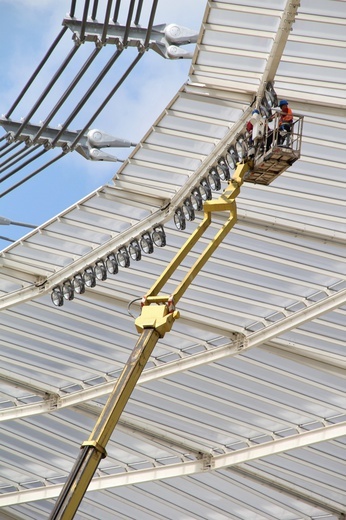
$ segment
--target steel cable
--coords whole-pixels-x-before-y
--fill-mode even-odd
[[[143,0],[139,0],[135,17],[134,22],[135,25],[138,25],[140,20],[141,13],[143,4]]]
[[[105,16],[103,29],[101,37],[101,42],[104,43],[105,43],[109,24],[110,13],[112,5],[112,0],[108,0]]]
[[[70,52],[66,58],[58,69],[49,83],[26,117],[23,122],[18,129],[14,137],[17,138],[25,127],[29,120],[39,107],[57,80],[70,62],[77,51],[79,47],[76,43],[73,48]]]
[[[1,154],[0,152],[0,157],[2,157],[6,155],[21,144],[23,143],[19,141],[14,143],[8,142],[0,148],[0,150],[4,150]]]
[[[0,137],[0,142],[8,138],[9,134],[9,132],[7,132],[7,133]]]
[[[144,53],[139,53],[135,59],[121,78],[107,96],[103,102],[99,107],[92,117],[84,127],[78,134],[75,139],[71,145],[72,150],[77,145],[80,138],[87,130],[94,121],[98,115],[102,112],[103,109],[110,100],[121,85],[142,57]]]
[[[22,160],[25,157],[31,153],[37,150],[41,145],[42,144],[36,144],[35,146],[29,147],[25,146],[24,149],[22,149],[18,151],[1,164],[0,173],[4,172],[7,169],[12,166],[17,162]],[[6,163],[10,163],[6,165],[8,166],[3,167]],[[18,159],[14,160],[13,160],[16,156],[17,158]],[[21,155],[21,157],[17,156]]]
[[[72,0],[71,3],[70,11],[69,15],[71,18],[74,17],[76,4],[76,0]]]
[[[0,194],[0,198],[1,198],[20,186],[36,175],[55,162],[65,155],[65,152],[62,152],[62,153],[46,163],[42,166],[33,172],[17,183],[6,190]],[[45,149],[44,152],[46,151]]]
[[[58,133],[52,141],[53,147],[57,143],[59,139],[62,134],[66,129],[71,122],[76,116],[97,87],[104,77],[108,72],[116,60],[120,55],[122,51],[117,49],[117,50],[109,60],[97,77],[84,95],[76,106],[70,115],[64,123]]]
[[[132,17],[136,0],[131,0],[131,1],[128,13],[125,29],[123,39],[123,46],[126,47],[128,42],[128,38],[131,26]]]
[[[120,8],[121,0],[117,0],[116,3],[115,7],[112,21],[115,23],[119,22],[118,21],[119,12]]]
[[[43,155],[43,154],[48,151],[45,148],[38,153],[10,172],[8,173],[0,179],[0,183],[1,183],[9,178],[16,173],[21,169],[29,164],[36,159]]]
[[[8,119],[25,94],[41,70],[48,59],[67,30],[67,27],[63,27],[63,28],[58,35],[40,63],[30,78],[9,110],[5,116]]]
[[[94,0],[92,11],[91,18],[93,20],[95,20],[97,17],[98,1],[99,0]]]
[[[37,140],[41,135],[46,128],[49,123],[56,114],[71,93],[81,79],[92,63],[102,48],[95,48],[92,53],[72,81],[53,109],[46,118],[43,123],[41,127],[34,137],[32,142],[37,142]]]
[[[87,20],[88,15],[88,11],[90,2],[90,0],[85,0],[84,8],[83,13],[81,26],[80,33],[80,39],[83,43],[85,39],[85,28]]]
[[[151,33],[154,22],[156,11],[158,3],[158,0],[154,0],[153,5],[152,3],[152,8],[148,25],[146,37],[144,44],[145,49],[147,49],[148,46],[150,41]]]

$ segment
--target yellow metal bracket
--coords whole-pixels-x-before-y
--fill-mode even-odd
[[[172,327],[174,322],[180,316],[179,311],[169,312],[167,305],[152,305],[148,306],[143,306],[141,315],[136,319],[135,323],[137,331],[141,333],[146,329],[154,329],[159,333],[160,339],[164,337],[165,333],[170,331]],[[167,296],[164,302],[168,301],[169,297]]]
[[[107,456],[107,452],[105,448],[96,441],[90,440],[86,441],[84,441],[81,446],[82,447],[86,446],[90,446],[94,447],[96,451],[98,451],[101,455],[102,458],[106,458]]]

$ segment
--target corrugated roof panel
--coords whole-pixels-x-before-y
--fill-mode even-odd
[[[195,153],[209,155],[214,148],[214,144],[205,140],[206,141],[199,140],[195,140],[172,135],[155,132],[149,136],[147,142],[151,144],[168,148],[178,149],[189,152],[193,152]]]
[[[190,134],[195,134],[208,137],[213,137],[216,139],[220,139],[226,134],[227,130],[227,126],[219,126],[213,122],[201,121],[197,120],[192,117],[190,118],[180,117],[179,118],[180,114],[174,114],[174,116],[167,115],[163,123],[161,122],[159,126],[163,126],[165,128],[176,130]]]
[[[2,351],[0,414],[4,435],[0,473],[0,506],[5,514],[36,520],[46,519],[60,490],[51,486],[64,483],[82,443],[89,435],[110,392],[138,338],[133,319],[140,313],[139,301],[200,222],[201,214],[182,233],[173,227],[172,214],[243,127],[261,82],[274,78],[279,97],[288,98],[293,111],[306,114],[302,158],[270,186],[242,186],[238,200],[238,222],[178,303],[181,316],[170,333],[159,341],[107,447],[108,457],[103,460],[77,515],[76,519],[148,519],[290,520],[314,518],[336,519],[346,512],[343,469],[345,421],[345,257],[344,166],[346,162],[344,98],[344,4],[333,0],[302,0],[277,73],[274,48],[286,39],[282,10],[293,5],[283,0],[209,2],[187,85],[183,86],[119,170],[112,185],[101,188],[2,253],[1,296],[5,309],[0,316]],[[50,289],[158,223],[165,223],[167,245],[98,284],[57,309],[50,303]],[[166,284],[165,291],[172,292],[227,217],[219,214],[203,237]]]

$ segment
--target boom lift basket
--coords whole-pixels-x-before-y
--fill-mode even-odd
[[[265,122],[265,130],[263,139],[256,144],[252,170],[246,176],[245,181],[256,184],[268,185],[291,166],[292,164],[300,158],[301,150],[303,122],[303,116],[294,116],[293,121],[288,132],[279,129],[279,114],[275,114],[271,120]]]

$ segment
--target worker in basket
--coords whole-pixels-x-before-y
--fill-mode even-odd
[[[290,135],[292,130],[293,120],[293,114],[292,110],[288,106],[288,102],[285,100],[280,100],[279,107],[281,111],[278,125],[279,129],[278,143],[281,147],[284,145],[289,146]]]
[[[272,135],[272,131],[269,127],[266,121],[260,113],[258,109],[254,109],[252,113],[250,120],[247,122],[246,129],[249,137],[248,141],[249,147],[248,153],[249,157],[254,156],[257,150],[261,153],[268,150],[271,146],[273,137]]]

